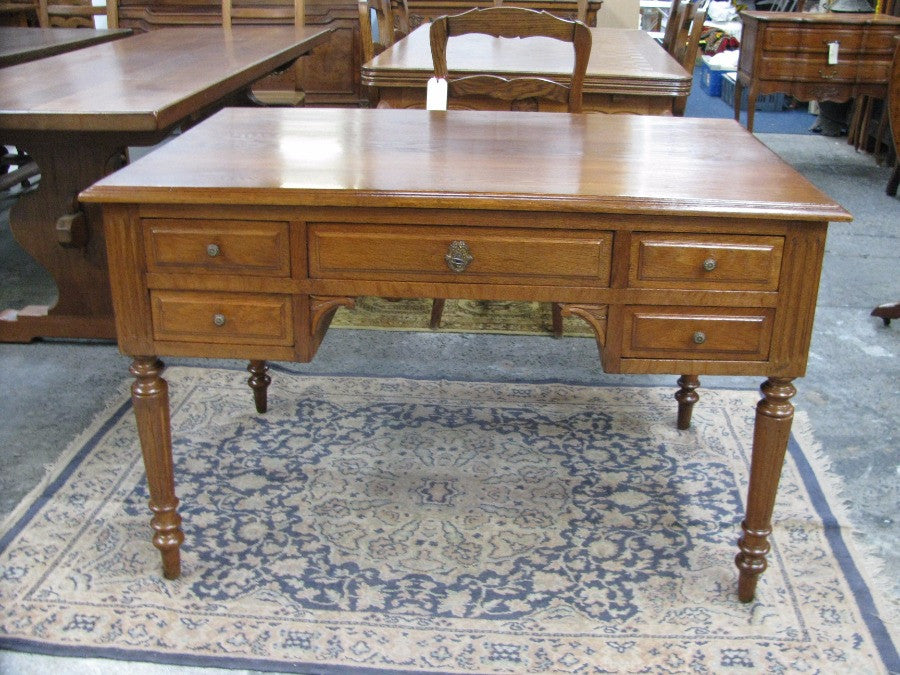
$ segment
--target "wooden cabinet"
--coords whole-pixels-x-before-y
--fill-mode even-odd
[[[882,98],[886,96],[893,49],[893,36],[900,33],[900,18],[887,15],[838,13],[772,12],[743,12],[741,16],[743,24],[741,49],[735,91],[735,119],[739,119],[742,89],[749,86],[747,126],[752,132],[755,102],[757,95],[784,92],[802,100],[844,101],[865,94]]]

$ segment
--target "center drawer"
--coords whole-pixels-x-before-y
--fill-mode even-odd
[[[462,282],[569,284],[609,286],[612,236],[610,232],[568,231],[516,228],[445,227],[406,225],[364,225],[333,223],[316,223],[309,227],[309,261],[311,278],[418,280],[457,278]]]

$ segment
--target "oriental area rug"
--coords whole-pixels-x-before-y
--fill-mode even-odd
[[[890,621],[846,532],[832,478],[822,466],[804,416],[798,413],[780,488],[770,561],[753,604],[738,603],[733,561],[746,488],[755,392],[702,389],[691,430],[676,431],[673,389],[303,376],[273,370],[268,414],[256,414],[243,371],[179,367],[169,370],[177,490],[185,523],[182,578],[163,580],[158,553],[150,543],[148,498],[130,402],[124,394],[73,443],[54,476],[10,518],[0,541],[0,647],[33,652],[289,672],[604,673],[698,673],[759,672],[884,673],[898,666]]]
[[[438,331],[449,332],[548,335],[552,328],[551,304],[538,302],[489,301],[447,299]],[[432,303],[430,299],[393,299],[365,296],[357,298],[355,306],[351,309],[340,307],[331,322],[332,327],[375,330],[428,330]],[[593,337],[593,332],[585,321],[577,317],[568,317],[563,319],[563,332],[565,336]]]

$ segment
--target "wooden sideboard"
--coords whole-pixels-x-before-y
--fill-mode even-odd
[[[367,98],[360,82],[360,69],[362,62],[357,4],[355,0],[306,0],[305,23],[310,26],[327,25],[334,29],[328,41],[297,62],[298,81],[306,92],[306,104],[324,106],[361,105]],[[196,0],[187,5],[181,0],[121,0],[119,4],[119,25],[144,31],[164,27],[191,25],[217,25],[221,23],[221,0]],[[410,12],[417,24],[425,20],[448,13],[453,13],[477,6],[490,6],[492,2],[485,0],[418,0],[409,4]],[[578,0],[515,0],[509,4],[551,11],[562,16],[575,17]],[[594,25],[602,0],[588,0],[588,17],[590,25]],[[290,0],[265,0],[253,4],[258,7],[288,5]],[[278,82],[277,78],[269,81],[272,87],[279,88],[292,79],[285,77],[283,82]],[[287,23],[289,19],[273,19]]]
[[[544,301],[561,303],[563,313],[582,318],[592,329],[607,373],[679,373],[679,428],[688,426],[701,374],[765,375],[756,417],[746,514],[737,557],[740,600],[753,599],[758,575],[765,570],[773,508],[793,414],[794,379],[805,372],[828,222],[851,216],[733,121],[626,115],[531,115],[517,112],[227,108],[171,142],[88,188],[80,198],[102,204],[120,350],[132,358],[133,398],[151,498],[153,542],[161,552],[165,577],[179,577],[183,534],[176,495],[167,387],[159,355],[248,358],[257,411],[266,411],[267,360],[311,361],[337,308],[362,295]]]
[[[735,92],[735,119],[739,119],[743,88],[748,86],[747,126],[752,132],[755,103],[758,95],[780,92],[787,93],[801,100],[845,101],[863,94],[886,98],[893,48],[893,36],[900,33],[900,18],[881,14],[781,12],[762,12],[750,11],[741,13],[743,26]]]

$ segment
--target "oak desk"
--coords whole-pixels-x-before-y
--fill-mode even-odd
[[[115,338],[115,332],[102,230],[96,209],[78,207],[77,193],[123,164],[127,146],[154,145],[180,124],[213,111],[230,98],[237,100],[244,89],[261,77],[301,55],[326,38],[330,29],[318,27],[297,30],[292,26],[235,28],[230,34],[221,28],[185,28],[160,30],[0,70],[0,143],[15,145],[36,160],[42,176],[38,189],[20,198],[11,208],[10,225],[17,242],[51,274],[60,292],[54,308],[29,307],[27,312],[0,311],[0,342],[28,341],[38,336],[93,338]]]
[[[671,114],[677,97],[689,95],[692,76],[657,44],[646,32],[636,29],[592,28],[592,46],[583,87],[583,108],[585,112],[624,112],[640,114]],[[448,65],[452,74],[489,73],[500,75],[530,75],[568,81],[572,73],[573,53],[571,45],[547,38],[530,38],[526,41],[500,39],[481,35],[466,35],[452,38],[448,44]],[[416,29],[362,67],[362,84],[378,88],[381,100],[390,108],[424,108],[426,83],[434,72],[430,48],[428,25]]]
[[[248,358],[258,411],[266,409],[266,360],[311,361],[337,308],[362,295],[551,301],[563,304],[563,312],[583,318],[593,330],[607,373],[680,373],[679,423],[688,426],[700,374],[753,374],[767,376],[757,411],[747,512],[738,557],[741,599],[749,601],[764,567],[773,505],[793,413],[791,380],[805,371],[828,220],[848,220],[851,216],[731,120],[501,112],[321,109],[227,109],[81,194],[85,202],[102,203],[120,350],[133,358],[133,398],[151,497],[153,543],[161,550],[165,577],[179,576],[182,534],[175,495],[167,387],[158,355]]]
[[[132,31],[128,29],[47,28],[13,27],[0,27],[0,68],[27,62],[101,43],[119,39],[131,35]]]
[[[735,119],[739,119],[743,87],[748,86],[747,127],[752,132],[757,95],[784,92],[805,101],[813,99],[841,102],[864,94],[886,99],[893,48],[893,35],[900,33],[900,17],[881,14],[782,12],[742,12],[742,43],[735,86]],[[837,43],[835,63],[828,63],[829,43]]]

